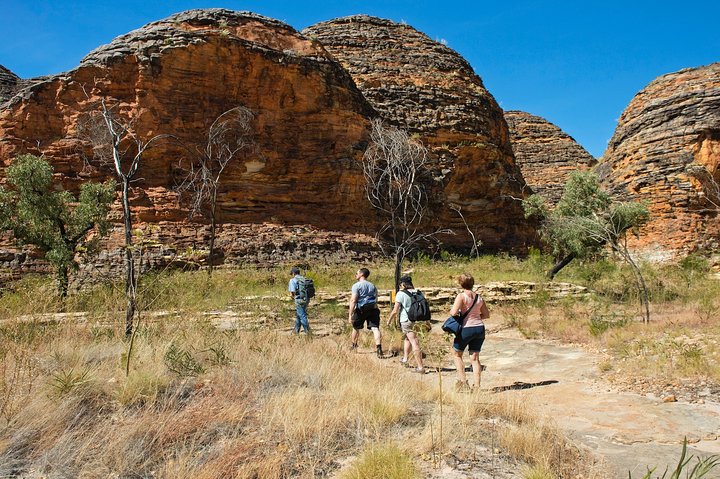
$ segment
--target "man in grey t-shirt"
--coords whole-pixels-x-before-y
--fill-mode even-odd
[[[380,317],[379,310],[377,306],[377,290],[375,286],[367,280],[371,272],[366,268],[360,268],[356,274],[357,281],[352,287],[352,291],[349,308],[349,314],[348,319],[353,328],[351,337],[352,343],[352,349],[356,349],[360,330],[367,324],[367,329],[372,330],[376,346],[377,357],[384,358],[381,344]]]

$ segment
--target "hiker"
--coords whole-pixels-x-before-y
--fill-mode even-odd
[[[294,326],[294,334],[299,334],[301,325],[306,334],[310,334],[310,329],[307,314],[307,309],[310,297],[309,299],[306,289],[304,292],[302,287],[304,284],[305,278],[300,275],[300,269],[297,267],[292,267],[290,271],[291,278],[288,285],[288,290],[295,303],[296,309],[296,318]]]
[[[413,371],[424,375],[425,370],[423,365],[422,354],[417,333],[423,322],[411,321],[408,315],[412,302],[412,298],[411,294],[416,291],[413,285],[411,276],[407,275],[399,279],[401,290],[397,292],[394,307],[387,320],[388,327],[395,318],[399,316],[400,329],[403,334],[403,356],[400,362],[403,366],[408,366],[408,359],[411,349],[413,352],[417,366]]]
[[[376,350],[378,358],[384,358],[381,343],[380,320],[380,315],[377,303],[377,290],[375,286],[367,280],[371,272],[366,268],[360,268],[356,273],[356,278],[357,282],[352,286],[348,319],[353,329],[351,337],[351,349],[356,350],[358,346],[358,340],[359,334],[365,324],[367,324],[367,329],[372,330],[376,346]]]
[[[474,279],[472,275],[463,273],[458,276],[457,281],[463,291],[458,294],[450,311],[450,316],[456,316],[465,313],[460,334],[455,337],[453,344],[453,357],[457,372],[456,390],[461,391],[471,390],[466,377],[463,356],[466,347],[470,355],[474,381],[474,387],[479,389],[481,377],[481,365],[479,359],[479,354],[485,338],[485,331],[484,320],[490,316],[486,303],[473,291]]]

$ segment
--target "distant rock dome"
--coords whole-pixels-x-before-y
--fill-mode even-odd
[[[1,104],[8,100],[14,93],[18,86],[21,81],[19,77],[5,67],[0,64],[0,104]]]
[[[552,205],[556,204],[562,195],[564,185],[572,172],[587,170],[596,164],[597,160],[570,136],[554,124],[541,117],[521,111],[505,111],[504,115],[509,127],[512,147],[516,160],[529,187]]]
[[[661,258],[699,249],[710,250],[720,247],[720,199],[716,193],[720,177],[720,62],[664,75],[653,81],[635,96],[623,113],[598,169],[606,186],[624,199],[647,202],[652,217],[636,245]]]

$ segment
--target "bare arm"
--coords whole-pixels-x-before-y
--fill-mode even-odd
[[[357,302],[358,298],[358,294],[353,294],[351,297],[349,306],[349,310],[348,321],[352,323],[352,314],[355,309]]]
[[[481,300],[481,309],[482,319],[487,319],[490,317],[490,313],[488,308],[484,300]]]
[[[390,325],[393,319],[398,316],[401,307],[400,303],[396,302],[395,304],[394,302],[394,307],[389,316],[387,320],[387,324]]]
[[[450,316],[455,316],[460,310],[462,303],[462,294],[464,293],[460,293],[456,298],[452,307],[450,311]]]

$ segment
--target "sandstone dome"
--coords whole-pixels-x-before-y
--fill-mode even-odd
[[[408,25],[365,15],[356,15],[319,23],[302,30],[304,35],[319,42],[343,65],[372,106],[386,122],[419,135],[436,159],[436,177],[440,179],[444,204],[437,216],[443,226],[452,228],[459,235],[446,241],[452,244],[467,243],[461,218],[447,207],[450,203],[459,207],[485,246],[491,249],[512,249],[523,251],[535,241],[534,229],[524,218],[519,200],[523,195],[525,182],[514,160],[507,127],[502,111],[467,61],[452,49]]]
[[[709,65],[687,69],[664,75],[654,80],[635,96],[623,113],[598,169],[606,186],[623,199],[647,202],[652,217],[636,245],[661,259],[698,249],[716,249],[720,243],[720,200],[717,189],[720,176],[720,62]]]
[[[590,169],[598,161],[570,136],[554,124],[541,117],[521,111],[505,111],[504,115],[509,127],[511,142],[514,154],[523,176],[533,193],[537,193],[552,205],[556,204],[562,194],[564,185],[571,172]]]

